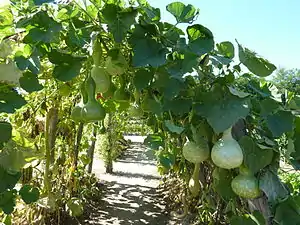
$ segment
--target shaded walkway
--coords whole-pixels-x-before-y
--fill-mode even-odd
[[[131,148],[126,151],[123,157],[115,162],[113,166],[114,170],[114,174],[105,174],[103,162],[99,159],[95,161],[93,172],[104,182],[105,194],[101,200],[99,205],[95,205],[90,216],[93,220],[89,220],[87,224],[119,224],[123,225],[135,224],[139,225],[148,224],[161,225],[174,224],[174,222],[169,221],[169,217],[164,212],[164,206],[159,203],[161,198],[157,192],[156,189],[159,183],[159,177],[155,163],[154,156],[140,143],[133,143]]]

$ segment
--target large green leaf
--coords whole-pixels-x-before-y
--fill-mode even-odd
[[[159,162],[165,169],[169,170],[173,165],[172,159],[167,156],[169,155],[163,154],[159,154],[158,157]]]
[[[239,58],[242,64],[243,63],[249,70],[249,71],[253,73],[258,76],[264,77],[268,76],[272,74],[272,72],[276,70],[276,66],[265,59],[257,56],[256,53],[253,52],[246,48],[244,48],[240,45],[238,45],[239,47]]]
[[[0,186],[0,193],[5,191],[6,189],[10,189],[14,188],[17,183],[21,177],[21,172],[13,172],[11,171],[9,172],[6,170],[0,165],[0,181],[1,179]]]
[[[144,143],[145,145],[153,150],[158,150],[160,146],[161,147],[164,147],[164,140],[161,135],[155,134],[150,134],[152,135],[148,135],[144,141]]]
[[[187,28],[187,32],[189,40],[189,44],[188,45],[191,51],[196,54],[200,56],[206,53],[207,53],[211,52],[214,48],[214,40],[212,32],[207,28],[199,24],[195,24],[195,25],[190,26]]]
[[[186,73],[191,72],[189,73],[193,72],[193,69],[198,67],[199,65],[200,60],[198,55],[195,54],[190,52],[186,52],[183,59],[177,59],[170,62],[168,66],[168,71],[171,75],[173,77],[178,79],[182,79],[182,78]]]
[[[273,154],[273,150],[271,149],[263,149],[259,148],[256,144],[251,138],[247,136],[243,136],[239,141],[239,143],[243,150],[244,160],[245,165],[252,171],[250,172],[256,173],[268,165],[272,162]]]
[[[291,155],[294,159],[295,160],[300,160],[300,117],[296,117],[295,120],[295,126],[293,138],[293,142],[294,152],[293,151]]]
[[[160,10],[159,8],[155,8],[151,6],[146,2],[142,3],[144,4],[139,3],[141,4],[140,7],[146,15],[149,20],[149,24],[151,22],[155,22],[160,20],[161,16],[160,15]]]
[[[80,62],[75,62],[71,64],[64,64],[56,65],[53,71],[53,77],[59,80],[64,81],[68,81],[74,78],[80,74],[80,71],[82,66]]]
[[[0,81],[1,83],[4,82],[8,83],[17,84],[19,83],[19,79],[22,75],[21,71],[18,68],[14,62],[11,61],[7,63],[0,63]]]
[[[14,190],[8,190],[1,193],[0,194],[0,209],[2,209],[5,214],[11,214],[13,212],[15,205],[16,195],[16,191]]]
[[[131,25],[135,23],[135,19],[137,15],[137,11],[133,8],[128,8],[124,10],[122,10],[117,6],[113,4],[108,4],[102,9],[102,14],[106,22],[107,22],[109,31],[112,33],[116,42],[121,42],[125,37],[127,32],[131,26]]]
[[[260,102],[260,106],[261,110],[260,114],[263,116],[266,116],[275,112],[279,109],[280,105],[280,103],[276,101],[275,100],[270,98],[267,98],[261,101]]]
[[[285,201],[280,203],[276,208],[275,216],[274,221],[276,221],[277,224],[282,225],[296,225],[300,224],[300,204],[299,197],[293,197],[295,198],[290,197]]]
[[[45,3],[51,3],[56,1],[54,0],[33,0],[35,5],[41,5]]]
[[[166,111],[170,111],[175,114],[178,115],[183,115],[190,112],[192,105],[192,100],[190,99],[185,99],[179,98],[177,99],[169,100],[165,100],[163,106],[164,110]],[[178,107],[179,106],[181,107]]]
[[[36,56],[32,56],[28,58],[26,58],[22,55],[18,56],[16,56],[15,59],[16,64],[20,70],[24,70],[23,71],[28,69],[29,70],[34,74],[38,74],[40,71],[40,61],[38,57]]]
[[[179,95],[181,90],[183,89],[184,85],[184,84],[177,79],[173,78],[169,78],[167,83],[162,87],[161,88],[163,91],[164,97],[168,99],[172,99],[178,96]]]
[[[13,113],[15,112],[15,110],[20,108],[27,103],[24,98],[20,95],[19,95],[17,91],[11,88],[9,88],[4,84],[0,84],[0,112]]]
[[[236,195],[233,191],[231,187],[231,182],[233,178],[232,173],[231,175],[230,171],[220,168],[218,168],[216,167],[213,172],[212,177],[213,175],[213,186],[216,192],[224,198],[224,199],[229,200],[235,197],[236,197]]]
[[[187,6],[180,2],[173,2],[166,6],[167,11],[171,13],[176,19],[177,23],[188,23],[193,22],[193,21],[195,17],[199,12],[199,10],[196,10],[195,7],[189,4]]]
[[[267,116],[266,118],[266,122],[268,127],[272,133],[274,137],[279,137],[286,132],[289,132],[293,130],[293,126],[294,118],[293,114],[289,111],[279,111],[271,115]]]
[[[295,96],[292,97],[288,103],[288,107],[293,110],[300,110],[300,96],[295,95]]]
[[[165,64],[166,62],[166,57],[167,49],[162,46],[161,44],[156,41],[152,39],[146,38],[142,38],[144,39],[135,39],[133,49],[134,53],[133,60],[133,65],[136,67],[143,67],[149,65],[150,65],[154,67],[158,67]]]
[[[11,141],[7,143],[0,153],[0,166],[1,166],[8,170],[15,171],[20,171],[22,167],[23,168],[26,163],[25,157],[22,151],[23,150],[17,149],[17,148],[13,141]]]
[[[13,24],[13,22],[14,18],[10,8],[10,6],[9,4],[5,4],[5,5],[0,5],[0,38],[0,42],[1,42],[3,38],[14,33]],[[3,4],[2,1],[0,4],[2,3]]]
[[[23,185],[19,192],[20,195],[25,203],[28,204],[35,202],[39,199],[40,193],[38,189],[39,188],[34,187],[30,185]]]
[[[258,223],[251,219],[252,218],[248,215],[243,215],[245,216],[233,216],[230,220],[230,225],[265,225],[262,223]]]
[[[158,102],[155,100],[151,98],[147,98],[145,99],[144,99],[141,105],[143,110],[146,112],[150,112],[154,113],[158,115],[161,115],[162,111],[162,106],[160,102]]]
[[[66,40],[66,44],[71,48],[77,49],[78,48],[83,48],[86,44],[90,43],[91,39],[89,30],[85,29],[76,29],[73,27],[69,27],[68,36],[67,34]]]
[[[14,18],[10,8],[9,5],[4,5],[6,6],[1,5],[0,12],[0,26],[1,28],[5,28],[7,26],[11,26],[13,24],[13,20]]]
[[[247,116],[250,110],[250,103],[247,98],[240,98],[230,93],[227,87],[222,88],[220,85],[216,85],[211,92],[203,93],[201,97],[202,99],[201,103],[195,104],[195,109],[197,114],[205,117],[215,132],[220,133],[224,131],[235,124],[238,120]]]
[[[227,41],[223,42],[222,42],[218,44],[216,44],[217,50],[218,48],[218,53],[228,58],[233,59],[235,55],[234,48],[233,44],[231,42]]]
[[[36,43],[34,44],[41,42],[45,43],[58,42],[59,40],[59,32],[61,31],[62,27],[61,25],[57,23],[53,23],[52,26],[45,29],[46,28],[38,28],[36,27],[30,30],[28,34],[24,37],[24,43]]]
[[[0,143],[6,142],[7,141],[11,139],[12,135],[12,125],[10,123],[2,121],[0,121],[0,132],[1,134],[0,139]]]
[[[276,203],[281,200],[287,198],[289,193],[285,186],[284,185],[280,180],[279,177],[272,171],[268,170],[260,177],[259,182],[259,186],[261,190],[263,190],[266,195],[271,203]]]
[[[39,90],[43,89],[43,87],[39,82],[37,75],[34,74],[28,71],[23,74],[23,75],[19,80],[20,86],[26,91],[30,93],[35,91],[39,91]]]
[[[139,69],[135,74],[133,82],[136,88],[140,91],[145,88],[148,87],[152,80],[154,75],[153,71],[142,68],[143,69]]]
[[[164,121],[164,123],[165,125],[169,131],[174,133],[181,134],[184,130],[184,128],[180,126],[175,125],[172,121],[168,120]]]

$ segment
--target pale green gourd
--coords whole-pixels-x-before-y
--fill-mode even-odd
[[[217,166],[221,168],[227,169],[231,169],[239,167],[242,164],[243,160],[243,153],[237,141],[233,139],[231,132],[231,126],[229,129],[224,132],[222,138],[217,141],[214,145],[212,149],[211,156],[213,163]]]

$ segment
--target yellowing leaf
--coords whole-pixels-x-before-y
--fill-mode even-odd
[[[14,62],[10,62],[6,64],[0,64],[0,82],[3,82],[15,84],[19,85],[19,79],[22,75],[21,71],[17,68]]]

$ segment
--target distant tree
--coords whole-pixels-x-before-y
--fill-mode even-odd
[[[288,69],[282,68],[278,70],[273,80],[273,82],[281,92],[285,92],[283,91],[286,90],[300,94],[300,69]]]

